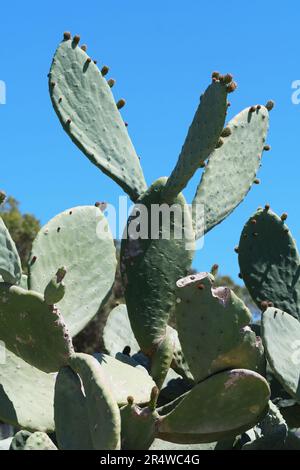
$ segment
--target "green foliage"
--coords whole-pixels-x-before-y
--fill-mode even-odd
[[[40,224],[36,217],[30,214],[22,214],[19,208],[19,202],[11,196],[9,196],[3,205],[0,205],[0,215],[9,231],[16,245],[22,264],[23,270],[27,272],[27,264],[33,240],[40,229]]]

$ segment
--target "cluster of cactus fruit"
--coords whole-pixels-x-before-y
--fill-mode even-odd
[[[147,187],[138,158],[119,110],[125,103],[123,99],[115,103],[111,90],[115,80],[105,78],[109,70],[105,65],[100,71],[77,36],[66,33],[54,56],[49,75],[49,89],[53,106],[66,133],[92,162],[120,185],[138,207],[166,204],[187,207],[182,191],[199,168],[204,168],[191,208],[185,214],[181,240],[175,237],[175,222],[170,220],[170,238],[130,237],[130,225],[136,221],[138,211],[129,217],[121,247],[120,261],[126,304],[117,306],[110,314],[104,332],[106,351],[93,355],[74,352],[71,338],[83,329],[107,299],[114,280],[117,263],[115,245],[101,206],[82,206],[67,210],[55,217],[43,227],[33,243],[28,276],[23,275],[18,253],[4,222],[0,219],[0,338],[5,346],[5,358],[0,365],[0,419],[19,430],[10,442],[11,450],[54,449],[116,450],[121,449],[221,448],[224,442],[243,448],[267,448],[284,446],[289,435],[287,426],[279,411],[270,399],[270,387],[266,379],[266,360],[277,378],[291,396],[300,402],[299,386],[300,366],[293,365],[291,358],[300,339],[300,307],[299,254],[282,215],[280,219],[268,208],[258,210],[245,226],[238,249],[241,274],[252,297],[263,311],[261,338],[251,328],[251,314],[247,306],[228,287],[214,287],[217,266],[210,271],[189,275],[196,240],[222,221],[241,203],[253,184],[258,183],[256,176],[263,152],[269,150],[266,139],[273,102],[244,109],[225,126],[229,95],[237,87],[231,76],[213,72],[212,82],[202,96],[176,165],[169,178],[161,178]],[[197,205],[204,206],[205,222],[198,216]],[[167,324],[174,312],[176,316],[176,330]],[[105,236],[99,236],[98,225],[105,228]],[[151,213],[149,209],[146,222],[151,226]]]

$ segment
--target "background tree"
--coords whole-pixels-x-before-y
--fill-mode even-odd
[[[10,196],[6,200],[3,205],[0,206],[0,214],[10,233],[17,247],[21,259],[23,270],[26,274],[27,270],[27,264],[30,253],[33,240],[40,229],[40,222],[35,216],[26,213],[22,214],[19,208],[19,202],[14,197]]]

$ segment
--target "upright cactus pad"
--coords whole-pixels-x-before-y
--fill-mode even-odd
[[[30,364],[40,369],[45,372],[55,372],[63,365],[67,363],[68,359],[73,351],[72,343],[65,325],[59,311],[53,306],[48,306],[41,295],[32,291],[27,291],[17,286],[10,286],[0,284],[0,338],[4,343],[7,349],[17,355]]]
[[[74,39],[66,39],[61,43],[56,51],[52,64],[49,76],[49,89],[53,106],[64,129],[74,142],[92,162],[106,174],[116,181],[128,194],[134,200],[146,190],[146,185],[138,157],[131,142],[126,128],[112,94],[110,86],[94,62],[78,44],[79,38],[74,36]]]
[[[300,401],[300,390],[299,386],[300,382],[300,322],[287,313],[273,307],[269,307],[262,315],[262,336],[267,358],[270,365],[275,375],[286,391],[298,401]]]
[[[244,368],[263,372],[263,350],[261,342],[251,330],[249,324],[252,314],[242,301],[228,287],[213,287],[214,277],[208,273],[204,272],[181,279],[177,283],[178,300],[176,306],[176,316],[179,336],[185,356],[196,383],[215,373],[230,368]]]
[[[203,205],[205,219],[204,232],[207,232],[226,218],[244,199],[256,179],[256,174],[259,168],[269,126],[269,112],[264,106],[258,106],[245,109],[231,120],[223,131],[222,145],[211,154],[193,201],[193,219],[197,239],[203,232],[203,221],[197,217],[197,205]]]
[[[176,216],[171,223],[165,220],[165,226],[160,222],[156,225],[155,234],[156,238],[148,231],[155,226],[154,217],[150,208],[154,207],[158,208],[163,203],[162,194],[167,180],[163,178],[154,183],[138,202],[137,211],[141,212],[137,219],[133,216],[129,219],[125,234],[129,236],[123,238],[121,248],[121,267],[128,313],[133,331],[142,351],[149,355],[154,353],[159,343],[166,336],[166,328],[169,317],[175,305],[176,280],[186,274],[191,265],[193,254],[194,241],[191,218],[184,199],[182,195],[178,196],[174,202],[174,206],[177,213],[185,213],[185,226],[182,225],[182,217],[179,224]],[[135,224],[139,224],[146,231],[145,238],[136,238],[130,236]],[[162,239],[162,232],[164,228],[170,232],[169,239]],[[178,228],[180,238],[176,239],[175,234]],[[167,212],[170,207],[165,205]],[[181,232],[184,226],[185,233]],[[141,208],[146,207],[146,211]]]
[[[160,418],[158,437],[173,442],[183,443],[210,442],[236,435],[252,427],[267,410],[268,401],[270,396],[270,391],[267,381],[260,375],[252,371],[241,369],[236,369],[218,373],[196,385],[191,391],[187,393],[177,406],[168,414]]]
[[[57,304],[67,324],[71,335],[75,335],[95,316],[99,308],[109,293],[115,277],[116,262],[116,253],[112,236],[105,218],[102,212],[98,207],[90,206],[80,206],[65,211],[50,220],[39,232],[33,244],[30,262],[30,288],[43,294],[49,282],[56,274],[59,267],[63,266],[67,273],[63,281],[65,285],[65,295]]]
[[[190,179],[201,165],[209,156],[216,146],[223,128],[226,116],[227,106],[228,83],[227,85],[223,79],[214,80],[201,97],[199,105],[196,112],[180,154],[177,164],[170,177],[166,185],[164,192],[164,197],[168,202],[172,202],[180,193],[185,187]]]
[[[20,258],[15,245],[11,237],[9,232],[0,216],[0,274],[5,282],[12,284],[17,284],[20,282],[22,275],[22,270]]]
[[[18,427],[35,431],[54,432],[54,419],[53,408],[54,396],[55,374],[47,374],[30,365],[19,357],[7,350],[4,363],[0,363],[0,420]]]
[[[85,354],[75,354],[70,360],[70,367],[80,376],[86,399],[86,410],[92,442],[94,450],[117,450],[120,446],[120,438],[121,426],[119,409],[117,403],[114,399],[104,373],[100,365],[96,359]],[[61,409],[61,414],[64,412]]]
[[[87,409],[87,399],[82,390],[81,378],[69,367],[64,367],[58,373],[55,386],[55,398],[54,402],[55,424],[56,439],[61,450],[93,450],[94,448],[92,440],[91,431]]]
[[[279,217],[266,206],[264,209],[259,209],[247,222],[244,227],[241,235],[238,249],[240,270],[242,277],[251,296],[258,306],[263,309],[264,304],[271,302],[278,308],[300,319],[300,280],[299,276],[300,260],[296,244],[288,228],[285,223],[285,216]]]
[[[151,374],[160,388],[173,359],[173,340],[167,333],[167,325],[169,317],[175,306],[175,293],[176,281],[181,273],[185,274],[190,267],[194,248],[194,235],[189,208],[186,204],[183,196],[179,195],[173,202],[172,207],[164,203],[163,191],[166,183],[166,178],[161,178],[153,184],[145,194],[138,200],[134,210],[128,221],[121,247],[121,269],[129,318],[135,336],[143,353],[151,358]],[[138,290],[140,295],[135,295]]]

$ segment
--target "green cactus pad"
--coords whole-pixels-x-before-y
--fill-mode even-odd
[[[242,202],[254,182],[261,163],[261,158],[264,147],[269,125],[269,114],[267,109],[263,106],[253,112],[248,107],[232,119],[226,128],[230,129],[230,135],[224,138],[224,143],[211,154],[197,190],[193,202],[193,220],[197,238],[208,231],[221,222]],[[197,217],[197,205],[204,210],[205,219],[204,226],[202,218]]]
[[[136,363],[136,367],[123,362],[108,355],[99,353],[94,355],[100,364],[104,374],[110,386],[113,395],[119,406],[127,404],[127,396],[134,396],[136,404],[142,404],[147,403],[152,389],[155,385],[154,382],[146,370],[146,369]],[[129,362],[133,363],[135,362],[131,361]]]
[[[33,367],[9,351],[6,351],[5,359],[4,363],[0,363],[0,420],[22,428],[47,432],[53,432],[54,428],[53,403],[54,399],[54,394],[55,374],[47,374]]]
[[[248,220],[243,229],[240,239],[238,251],[239,253],[239,262],[241,274],[247,288],[251,296],[260,308],[263,301],[272,302],[274,306],[300,319],[300,280],[299,276],[300,264],[300,259],[296,244],[288,228],[280,217],[273,213],[266,205],[266,209],[260,209]]]
[[[49,76],[49,87],[52,103],[63,127],[72,140],[88,158],[95,165],[119,184],[128,194],[134,200],[146,190],[146,185],[138,157],[130,140],[126,127],[115,102],[109,85],[96,65],[82,49],[73,40],[65,40],[59,45],[53,60]]]
[[[132,329],[142,351],[150,356],[154,353],[160,341],[165,337],[168,320],[175,304],[175,297],[176,281],[187,273],[193,259],[194,238],[190,214],[183,196],[179,195],[174,202],[176,215],[174,224],[168,222],[157,224],[157,230],[153,230],[152,236],[148,231],[155,226],[154,221],[155,215],[151,214],[151,207],[158,209],[163,202],[162,193],[165,186],[166,178],[161,178],[153,184],[138,202],[136,209],[137,219],[132,215],[129,219],[125,233],[121,247],[121,268],[127,307]],[[180,211],[184,211],[185,225],[185,237],[177,240],[174,235],[182,235],[181,228],[176,221]],[[139,238],[134,239],[134,226],[139,223],[142,229],[148,228]],[[170,229],[170,239],[162,239],[160,232]],[[166,211],[170,208],[165,204]],[[156,240],[153,235],[161,238]],[[140,208],[140,215],[137,214]]]
[[[47,434],[43,432],[38,432],[30,433],[22,430],[17,433],[14,437],[11,443],[10,450],[30,450],[28,451],[37,450],[45,450],[47,451],[58,450],[57,448]]]
[[[52,219],[41,229],[33,244],[30,265],[30,288],[42,294],[49,282],[54,276],[60,266],[65,266],[67,273],[64,279],[66,291],[64,297],[57,305],[61,312],[72,336],[78,333],[96,314],[99,308],[109,293],[115,277],[116,261],[116,254],[113,239],[106,220],[99,208],[92,206],[80,206],[63,212]]]
[[[193,443],[212,442],[227,437],[236,435],[252,427],[266,411],[270,394],[269,386],[266,380],[255,372],[243,369],[236,369],[219,373],[214,375],[195,386],[191,391],[187,393],[177,406],[168,414],[160,418],[158,438],[181,443]]]
[[[65,325],[59,311],[53,306],[48,306],[41,295],[35,292],[25,290],[17,286],[11,286],[4,284],[0,285],[0,339],[4,342],[7,349],[20,357],[31,365],[45,372],[55,372],[63,365],[67,363],[69,357],[73,351],[72,343]]]
[[[200,381],[218,371],[235,368],[242,368],[254,370],[260,373],[264,371],[263,349],[260,341],[248,326],[251,319],[251,313],[242,301],[235,295],[231,289],[224,287],[213,288],[214,277],[208,273],[204,272],[183,278],[177,282],[177,288],[178,300],[176,304],[176,317],[179,336],[185,357],[196,382]]]
[[[20,282],[22,274],[22,270],[20,258],[15,245],[11,237],[9,232],[0,216],[0,274],[5,282],[12,284],[17,284]]]
[[[78,375],[69,367],[64,367],[58,373],[55,385],[54,412],[55,418],[55,429],[58,445],[61,450],[94,450],[91,434],[87,406],[87,399],[82,390],[81,381]]]
[[[118,353],[123,351],[126,346],[130,347],[130,355],[134,354],[138,352],[140,348],[133,334],[128,316],[127,309],[125,304],[121,304],[114,308],[110,313],[108,317],[107,322],[105,326],[103,334],[104,344],[106,349],[112,357]]]
[[[117,403],[114,398],[110,387],[103,369],[95,358],[86,354],[78,353],[73,356],[70,360],[70,365],[74,371],[79,375],[83,386],[86,399],[86,410],[89,426],[92,443],[95,450],[116,450],[120,448],[120,444],[121,422],[119,409]]]
[[[173,359],[174,353],[174,344],[173,335],[166,329],[166,334],[164,338],[159,343],[155,352],[152,356],[151,367],[151,374],[158,388],[161,389],[171,365]]]
[[[287,392],[300,403],[300,322],[287,313],[276,308],[270,307],[262,314],[262,337],[265,350],[268,361],[276,377]]]
[[[201,97],[200,102],[189,130],[177,163],[167,183],[163,194],[166,201],[173,201],[185,187],[190,179],[203,162],[207,159],[217,144],[225,122],[227,107],[227,92],[226,85],[218,81],[212,83]]]

